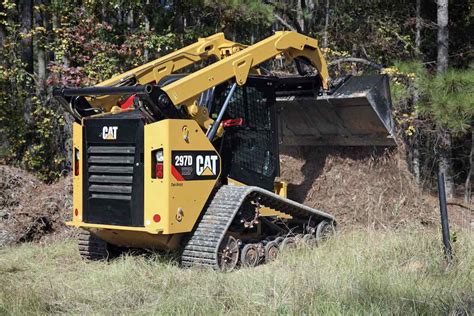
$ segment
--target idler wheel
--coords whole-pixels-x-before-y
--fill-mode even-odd
[[[229,272],[235,269],[237,265],[239,258],[239,247],[240,241],[231,236],[225,236],[220,246],[220,249],[218,253],[218,263],[221,271],[225,272]]]
[[[318,245],[323,242],[327,240],[335,234],[335,229],[334,224],[324,220],[317,225],[315,237],[316,237],[316,241]]]

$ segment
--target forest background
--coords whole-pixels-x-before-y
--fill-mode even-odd
[[[115,0],[109,1],[87,0],[0,0],[0,163],[18,166],[34,173],[45,182],[53,182],[70,171],[70,119],[51,95],[52,86],[90,86],[213,33],[224,32],[229,39],[251,45],[276,31],[292,29],[317,38],[329,62],[332,77],[350,73],[382,72],[390,75],[394,115],[397,125],[397,135],[406,152],[406,159],[417,182],[427,190],[434,188],[436,172],[441,171],[447,175],[447,195],[463,195],[466,202],[471,202],[474,159],[474,53],[472,46],[474,35],[474,4],[472,0],[383,0],[364,1],[346,0],[301,0],[279,1],[231,0],[227,1],[207,0],[176,1],[156,0]]]

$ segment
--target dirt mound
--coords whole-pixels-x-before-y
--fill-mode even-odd
[[[437,217],[437,209],[428,203],[428,197],[423,195],[420,189],[416,186],[412,176],[408,170],[405,162],[397,150],[390,151],[382,149],[346,147],[340,148],[306,147],[282,147],[281,152],[281,179],[289,183],[288,192],[289,198],[335,215],[343,228],[349,225],[380,227],[395,227],[413,222],[425,225],[433,224]]]
[[[70,178],[64,178],[54,184],[50,185],[45,184],[38,180],[32,175],[18,168],[1,165],[0,171],[0,245],[5,244],[29,241],[38,241],[47,235],[54,233],[66,233],[68,230],[64,224],[65,220],[67,220],[72,206],[72,184]]]
[[[379,228],[394,228],[410,223],[426,225],[434,224],[438,219],[437,200],[425,194],[417,187],[407,167],[403,156],[397,151],[378,150],[363,148],[281,147],[281,179],[289,183],[288,192],[289,198],[335,215],[341,227],[364,226]],[[63,223],[70,218],[72,203],[72,178],[64,178],[52,185],[46,185],[30,174],[20,169],[8,166],[0,166],[0,244],[45,240],[54,236],[73,233]]]

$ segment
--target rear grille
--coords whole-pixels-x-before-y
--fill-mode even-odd
[[[97,199],[106,199],[131,200],[132,196],[133,174],[133,167],[135,156],[135,146],[115,146],[93,145],[88,147],[88,176],[89,197]]]
[[[85,223],[140,227],[144,227],[144,213],[143,209],[144,199],[143,161],[144,157],[143,149],[144,127],[144,121],[140,111],[128,111],[122,113],[97,117],[89,117],[84,119],[83,141],[84,154],[83,165],[83,219]],[[103,135],[103,131],[112,127],[115,132],[115,139],[106,139]]]

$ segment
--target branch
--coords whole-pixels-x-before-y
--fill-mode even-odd
[[[353,57],[343,57],[345,58],[341,58],[333,60],[330,62],[329,62],[328,66],[339,65],[340,63],[349,62],[360,63],[368,65],[379,70],[383,69],[384,67],[381,65],[377,63],[370,61],[366,59]]]
[[[470,207],[460,203],[452,202],[447,202],[447,205],[451,205],[460,207],[468,210],[472,212],[474,212],[474,208],[470,208]]]
[[[292,31],[297,31],[296,28],[291,25],[278,15],[276,14],[274,14],[274,16],[279,22]]]

